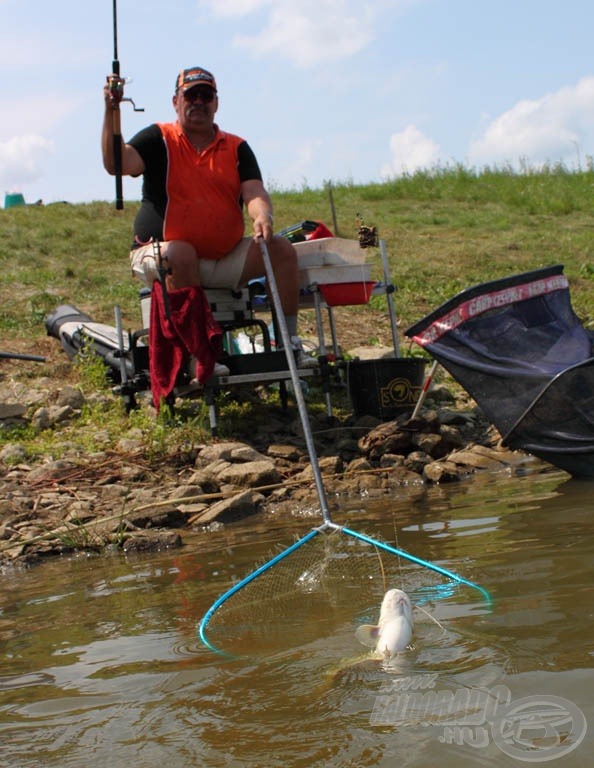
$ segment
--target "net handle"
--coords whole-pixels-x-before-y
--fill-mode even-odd
[[[263,238],[259,236],[258,241],[265,268],[267,280],[274,308],[276,321],[279,327],[289,369],[295,397],[297,404],[301,423],[307,447],[323,518],[325,523],[332,524],[325,488],[323,483],[304,397],[286,322],[267,245]]]

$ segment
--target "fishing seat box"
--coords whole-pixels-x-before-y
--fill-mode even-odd
[[[242,289],[234,292],[228,289],[219,289],[209,288],[204,290],[211,311],[215,319],[222,325],[234,325],[249,324],[253,321],[252,304],[249,289]],[[151,289],[147,287],[139,290],[143,327],[148,330],[150,323]]]
[[[306,289],[312,286],[331,284],[339,284],[368,283],[371,279],[371,265],[366,262],[365,250],[360,247],[358,240],[352,240],[336,237],[330,237],[294,243],[298,258],[300,289]]]

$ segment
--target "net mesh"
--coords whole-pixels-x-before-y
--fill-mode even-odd
[[[208,641],[215,649],[234,656],[271,654],[293,645],[303,645],[334,633],[345,622],[353,632],[357,622],[376,623],[379,606],[386,590],[395,587],[404,589],[414,602],[427,602],[444,595],[451,583],[448,579],[370,544],[350,537],[340,530],[322,532],[298,546],[285,557],[238,589],[212,612],[204,629]],[[278,551],[271,554],[269,561],[280,555]]]

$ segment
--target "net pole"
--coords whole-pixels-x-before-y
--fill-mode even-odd
[[[275,312],[276,320],[280,330],[292,381],[295,396],[314,477],[317,492],[323,517],[325,523],[332,523],[325,488],[323,483],[304,397],[302,390],[285,318],[269,253],[265,240],[261,236],[258,240],[265,267],[267,278]]]
[[[384,283],[386,291],[386,295],[389,311],[389,316],[395,357],[400,357],[400,349],[397,330],[393,293],[394,288],[389,279],[389,267],[385,241],[380,239],[379,245],[384,277]]]

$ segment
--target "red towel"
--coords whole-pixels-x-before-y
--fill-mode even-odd
[[[172,391],[182,367],[190,357],[196,358],[196,377],[202,385],[212,376],[215,363],[222,353],[222,331],[212,314],[204,290],[199,286],[192,286],[168,291],[169,320],[166,315],[161,282],[155,281],[152,289],[149,337],[150,379],[154,405],[158,410],[162,398],[166,398]]]

